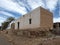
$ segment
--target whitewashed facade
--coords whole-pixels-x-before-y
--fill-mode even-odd
[[[39,7],[34,10],[20,17],[19,19],[15,20],[15,29],[26,29],[39,28],[48,28],[52,29],[53,27],[53,17],[52,13],[45,9],[41,7]]]

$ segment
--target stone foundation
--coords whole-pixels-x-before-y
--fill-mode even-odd
[[[49,31],[47,29],[43,29],[37,28],[36,29],[32,29],[20,30],[12,30],[13,33],[18,36],[30,37],[41,37],[46,36]]]

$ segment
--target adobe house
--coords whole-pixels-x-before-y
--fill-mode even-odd
[[[41,7],[39,7],[30,12],[26,14],[15,20],[15,26],[13,28],[15,27],[15,29],[20,29],[18,30],[23,29],[28,29],[41,28],[49,29],[53,29],[53,16],[52,12],[48,11],[48,10]]]

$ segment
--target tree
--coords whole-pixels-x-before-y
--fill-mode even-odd
[[[7,18],[6,22],[10,22],[9,23],[14,20],[16,19],[12,17],[8,17],[10,18]]]
[[[2,30],[5,30],[12,21],[16,19],[12,17],[9,17],[9,19],[8,17],[6,21],[2,23]]]
[[[8,26],[9,22],[3,22],[2,25],[2,30],[6,29]]]

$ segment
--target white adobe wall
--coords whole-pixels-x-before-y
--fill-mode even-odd
[[[22,29],[27,29],[32,28],[36,28],[40,27],[40,7],[37,8],[31,12],[27,14],[26,14],[19,19],[15,21],[15,29],[19,29],[17,28],[17,25],[18,27],[17,22],[21,22],[20,23],[19,27],[20,26],[19,28]],[[32,19],[32,23],[30,25],[29,22],[30,17]]]
[[[40,7],[36,8],[34,11],[33,10],[31,14],[32,22],[31,28],[36,28],[40,27]]]
[[[9,30],[7,29],[11,29],[11,24],[16,22],[14,21],[12,21],[8,26],[6,29]]]

